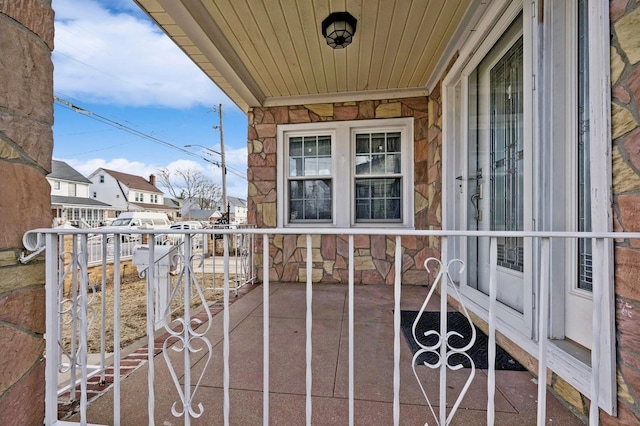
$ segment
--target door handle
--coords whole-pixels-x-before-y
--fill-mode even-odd
[[[478,221],[482,221],[482,212],[479,208],[479,200],[483,198],[483,185],[479,184],[477,188],[477,192],[472,195],[470,200],[474,208],[475,213],[474,218],[474,219]]]

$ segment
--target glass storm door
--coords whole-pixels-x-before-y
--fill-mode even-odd
[[[522,231],[527,220],[531,223],[531,209],[525,209],[525,198],[530,195],[531,177],[525,172],[524,113],[524,86],[522,22],[521,18],[516,20],[470,76],[468,88],[469,104],[469,141],[467,149],[467,184],[464,193],[467,198],[466,221],[469,230]],[[527,263],[530,243],[519,237],[504,237],[497,240],[498,301],[517,317],[530,319],[531,307],[525,294],[525,274],[531,268]],[[489,287],[489,238],[469,238],[467,242],[467,285],[487,295]]]

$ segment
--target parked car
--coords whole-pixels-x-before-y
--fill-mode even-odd
[[[202,223],[195,221],[186,221],[182,222],[176,223],[170,226],[170,230],[171,229],[194,230],[203,229]],[[160,237],[164,239],[164,244],[171,244],[175,245],[182,244],[185,238],[183,234],[167,234]],[[192,248],[199,248],[203,246],[203,234],[194,235],[192,239]]]
[[[113,220],[109,226],[103,227],[101,229],[117,231],[121,231],[137,229],[167,229],[172,225],[166,214],[162,213],[146,212],[124,212],[119,215],[117,219]],[[138,241],[140,238],[140,234],[134,234],[122,233],[121,238],[123,242],[134,241]],[[107,242],[113,242],[114,234],[107,234]]]

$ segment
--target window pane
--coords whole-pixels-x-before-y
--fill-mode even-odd
[[[401,179],[356,179],[356,220],[388,220],[399,221],[401,218]]]
[[[357,154],[364,153],[370,153],[370,147],[369,140],[370,138],[368,134],[360,134],[356,135],[356,152]]]
[[[304,156],[317,156],[317,138],[315,137],[305,137],[304,140]]]
[[[318,162],[317,158],[313,157],[314,158],[305,158],[304,161],[304,175],[307,176],[314,176],[318,175]]]
[[[400,173],[401,169],[400,164],[401,157],[400,154],[391,154],[386,156],[386,168],[385,173],[390,174],[395,174]]]
[[[289,188],[290,205],[289,208],[290,221],[313,220],[332,220],[332,192],[330,179],[319,180],[312,180],[290,181]]]
[[[305,176],[332,175],[331,148],[331,136],[310,136],[305,138],[297,137],[293,137],[289,139],[289,176],[294,177]]]
[[[331,175],[332,171],[332,164],[331,157],[321,157],[317,159],[318,175],[322,176]]]
[[[387,147],[386,151],[390,153],[396,152],[400,152],[400,133],[389,133],[387,136]]]
[[[578,2],[578,110],[578,225],[578,230],[588,232],[592,230],[591,223],[591,202],[590,151],[588,71],[588,2],[583,0]],[[578,243],[578,288],[592,292],[593,281],[592,264],[592,243],[590,239],[580,239]]]
[[[375,152],[380,153],[385,152],[386,146],[385,136],[387,136],[383,133],[378,133],[376,134],[372,134],[371,139],[371,152]]]
[[[321,156],[330,156],[331,154],[331,138],[328,136],[321,136],[323,137],[318,137],[318,155]]]
[[[290,158],[289,161],[289,175],[292,176],[301,176],[302,174],[302,160],[299,158]]]
[[[490,72],[490,117],[491,133],[490,138],[491,146],[491,229],[499,231],[521,231],[523,227],[524,208],[523,179],[524,154],[523,113],[524,104],[523,97],[523,38],[519,39],[495,65]],[[522,258],[524,242],[522,238],[508,237],[498,239],[498,265],[517,271],[523,272],[523,263]]]
[[[401,153],[400,132],[394,132],[392,133],[358,134],[356,138],[355,175],[376,175],[401,174]]]
[[[302,138],[298,137],[294,138],[290,138],[290,145],[289,150],[290,156],[302,156]]]

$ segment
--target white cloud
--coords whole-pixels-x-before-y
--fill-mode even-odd
[[[99,168],[103,168],[116,171],[133,174],[146,178],[153,174],[157,176],[159,170],[165,168],[171,171],[189,169],[202,172],[215,183],[222,186],[222,176],[220,167],[208,163],[204,166],[196,161],[182,159],[173,161],[165,165],[152,165],[137,161],[131,161],[124,158],[116,158],[111,160],[107,160],[99,158],[94,158],[85,161],[73,159],[64,159],[64,161],[84,176],[88,176]],[[232,173],[227,173],[227,195],[246,199],[247,195],[247,181]],[[157,186],[167,194],[167,190],[158,184]]]
[[[95,0],[54,0],[53,6],[56,13],[54,63],[54,89],[60,95],[80,99],[87,102],[134,106],[161,106],[179,108],[201,105],[208,105],[216,101],[229,102],[227,98],[168,37],[140,13],[133,11],[121,1],[108,3],[110,8]]]
[[[147,178],[151,174],[157,174],[158,166],[152,165],[148,165],[138,161],[133,161],[123,158],[116,158],[111,160],[107,160],[99,158],[93,158],[85,161],[73,159],[65,159],[64,161],[84,176],[88,176],[99,168],[103,168],[116,171],[133,174]]]

